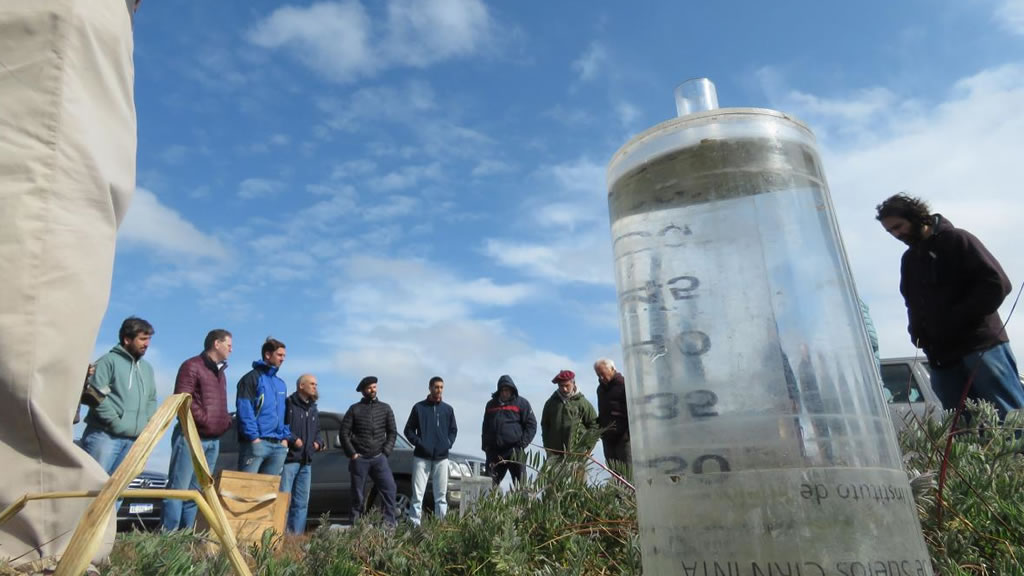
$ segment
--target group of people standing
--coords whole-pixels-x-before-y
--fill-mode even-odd
[[[295,534],[305,530],[314,455],[325,448],[320,438],[318,378],[310,372],[300,375],[291,394],[278,372],[288,353],[284,342],[268,337],[261,347],[261,357],[238,382],[235,406],[239,446],[237,469],[243,472],[280,475],[280,490],[292,494],[286,528]],[[90,406],[80,444],[110,475],[116,470],[157,409],[157,398],[153,367],[143,358],[155,331],[151,323],[132,316],[122,322],[117,345],[91,365],[83,390],[82,401]],[[624,472],[631,461],[624,378],[608,358],[596,361],[598,412],[578,389],[573,371],[561,370],[551,381],[558,387],[544,405],[541,420],[543,446],[550,459],[572,452],[592,452],[594,445],[579,442],[600,429],[608,464]],[[367,375],[355,388],[363,397],[344,413],[338,439],[349,460],[352,490],[351,515],[354,522],[364,513],[366,478],[372,479],[380,495],[385,524],[395,525],[396,485],[388,461],[397,440],[397,426],[392,408],[377,398],[378,378]],[[428,396],[413,406],[402,432],[414,448],[410,521],[420,525],[424,495],[429,478],[433,489],[434,515],[442,519],[447,512],[448,456],[459,432],[453,407],[443,401],[445,381],[436,375],[428,381]],[[222,328],[207,333],[202,352],[179,365],[173,393],[192,395],[190,409],[208,467],[214,470],[220,451],[220,439],[233,423],[228,408],[225,370],[232,351],[232,334]],[[508,473],[516,484],[522,479],[521,455],[537,435],[537,421],[529,402],[520,395],[512,377],[503,374],[483,412],[482,445],[493,482],[498,485]],[[179,422],[173,429],[168,489],[198,489],[190,451]],[[191,529],[197,516],[194,502],[165,499],[161,519],[164,530]]]
[[[624,377],[609,358],[601,358],[593,364],[598,381],[597,393],[598,411],[578,389],[574,372],[562,369],[551,381],[558,387],[544,404],[541,420],[542,444],[549,458],[556,458],[571,452],[590,453],[595,446],[585,443],[589,433],[600,431],[606,463],[620,471],[626,471],[631,463],[629,428]],[[514,482],[520,482],[522,474],[521,453],[532,443],[537,431],[537,421],[528,400],[520,396],[515,383],[509,375],[502,375],[497,382],[497,388],[484,410],[481,449],[485,452],[488,469],[495,484],[499,484],[508,473]]]

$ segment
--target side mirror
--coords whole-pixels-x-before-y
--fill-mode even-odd
[[[342,443],[340,438],[340,434],[337,433],[332,435],[332,447],[335,449],[342,449]]]

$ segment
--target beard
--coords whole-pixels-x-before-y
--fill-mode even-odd
[[[912,247],[916,245],[924,239],[924,234],[925,224],[918,223],[913,225],[911,229],[908,233],[901,236],[898,238],[908,246]]]

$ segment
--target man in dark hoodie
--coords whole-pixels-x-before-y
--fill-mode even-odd
[[[305,532],[311,481],[313,454],[323,448],[319,441],[319,415],[316,403],[318,399],[318,379],[312,374],[302,374],[296,382],[297,391],[287,398],[285,421],[291,433],[288,443],[288,450],[281,478],[280,491],[290,493],[291,497],[287,520],[287,531],[296,534],[301,534]]]
[[[444,518],[448,507],[446,497],[449,472],[448,454],[456,439],[458,430],[453,408],[442,400],[444,380],[437,376],[430,378],[428,385],[429,393],[426,399],[414,405],[404,429],[405,438],[414,446],[412,498],[409,519],[415,525],[420,526],[422,514],[422,500],[426,487],[428,476],[432,482],[435,518]]]
[[[397,429],[393,411],[389,405],[378,400],[377,393],[378,379],[374,376],[367,376],[360,381],[355,390],[363,395],[361,400],[350,407],[342,419],[339,436],[345,453],[350,458],[352,522],[356,522],[364,511],[365,503],[364,489],[367,476],[371,477],[382,500],[384,522],[391,528],[397,524],[395,516],[395,503],[397,489],[388,459],[393,450],[397,437]]]
[[[286,356],[286,348],[283,342],[268,337],[261,349],[262,359],[252,363],[253,369],[241,378],[237,387],[236,403],[239,444],[238,469],[242,472],[281,475],[288,448],[288,439],[292,436],[284,419],[287,396],[287,388],[284,382],[277,374]]]
[[[512,481],[517,484],[522,478],[522,466],[514,460],[533,440],[537,430],[537,422],[530,403],[519,395],[513,379],[508,375],[503,375],[498,379],[496,391],[492,395],[492,399],[486,404],[482,430],[482,448],[485,452],[488,469],[495,485],[500,484],[507,472],[511,475]]]
[[[597,398],[598,402],[598,423],[602,430],[602,442],[605,458],[608,463],[620,469],[627,469],[631,464],[631,451],[625,382],[622,374],[618,372],[612,360],[605,358],[595,361],[594,370],[598,378]]]
[[[1008,411],[1024,407],[1024,390],[1019,379],[1015,358],[1009,346],[1007,335],[997,310],[1013,287],[998,262],[980,241],[969,232],[956,228],[940,214],[931,214],[925,201],[898,193],[877,206],[877,219],[890,234],[909,246],[902,256],[900,289],[907,306],[911,341],[925,352],[930,364],[933,388],[947,410],[959,407],[967,385],[971,382],[967,397],[987,401],[995,405],[1002,419]]]
[[[205,338],[203,352],[183,362],[180,367],[175,382],[174,394],[190,394],[192,398],[190,411],[196,426],[207,464],[212,473],[219,454],[219,437],[231,426],[231,417],[228,412],[225,369],[232,350],[232,335],[228,330],[216,329],[210,331]],[[199,490],[190,450],[179,423],[172,431],[172,450],[169,467],[167,488],[173,490]],[[163,529],[169,531],[192,528],[195,521],[197,508],[194,502],[175,499],[164,499],[161,517]]]

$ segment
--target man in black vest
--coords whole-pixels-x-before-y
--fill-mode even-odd
[[[382,500],[384,521],[391,528],[397,524],[395,516],[396,485],[388,461],[397,439],[397,429],[393,411],[389,405],[377,399],[377,377],[367,376],[361,380],[356,389],[363,397],[360,402],[352,405],[344,416],[341,424],[340,437],[344,451],[350,459],[349,468],[351,475],[352,499],[352,520],[354,524],[365,511],[364,487],[367,475],[371,477]]]

